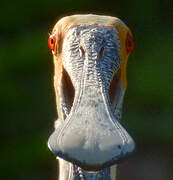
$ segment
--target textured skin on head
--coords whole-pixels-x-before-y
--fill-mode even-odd
[[[120,74],[122,83],[124,87],[125,90],[127,85],[126,74],[126,66],[128,58],[128,56],[126,53],[125,44],[126,36],[129,31],[130,35],[132,35],[132,34],[129,28],[119,19],[115,17],[107,16],[103,16],[88,14],[90,15],[78,15],[68,16],[61,19],[57,22],[53,29],[52,33],[56,33],[57,43],[56,41],[55,54],[54,58],[55,70],[55,76],[61,79],[62,77],[62,63],[61,50],[64,37],[69,28],[73,26],[89,25],[93,25],[106,26],[111,28],[115,28],[117,29],[119,33],[119,37],[121,44],[121,53],[120,58],[121,56],[121,61]],[[55,87],[57,95],[59,96],[59,93],[57,88],[59,84],[57,83],[62,81],[56,81],[55,83]],[[59,60],[58,61],[58,62],[55,61]]]

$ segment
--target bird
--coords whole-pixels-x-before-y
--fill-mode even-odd
[[[55,130],[50,136],[48,142],[48,147],[55,155],[58,161],[59,170],[58,180],[115,180],[116,176],[116,166],[121,160],[125,159],[135,151],[135,142],[131,136],[120,122],[124,96],[127,85],[126,74],[126,69],[128,58],[134,48],[134,39],[131,31],[123,21],[116,17],[92,14],[78,14],[61,18],[55,25],[48,39],[48,45],[53,55],[54,71],[54,86],[56,98],[56,103],[58,118],[55,122]]]

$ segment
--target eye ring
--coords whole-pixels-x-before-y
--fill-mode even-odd
[[[54,51],[55,47],[56,40],[55,33],[53,34],[51,34],[48,39],[48,45],[50,50],[53,51]]]
[[[133,37],[131,36],[129,32],[128,31],[126,38],[125,47],[126,45],[126,52],[128,56],[132,51],[134,49],[134,45],[135,45]]]

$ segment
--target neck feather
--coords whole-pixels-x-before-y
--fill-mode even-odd
[[[58,163],[59,169],[58,180],[116,180],[116,165],[113,166],[109,168],[105,168],[102,170],[98,172],[89,172],[85,171],[79,167],[62,159],[58,158]]]

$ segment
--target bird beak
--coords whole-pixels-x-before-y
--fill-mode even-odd
[[[108,167],[116,163],[130,155],[135,150],[135,143],[123,126],[119,123],[125,89],[121,80],[121,64],[120,51],[121,49],[120,42],[116,28],[104,27],[96,25],[92,25],[88,26],[76,26],[69,28],[63,40],[61,62],[61,83],[57,84],[58,78],[55,73],[55,83],[58,94],[57,103],[61,113],[61,119],[52,135],[50,137],[48,143],[49,147],[53,153],[57,156],[75,164],[87,170],[99,170],[103,168]],[[54,61],[57,61],[56,56]]]

